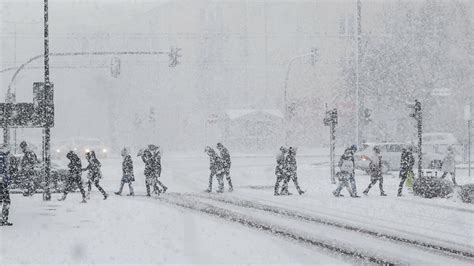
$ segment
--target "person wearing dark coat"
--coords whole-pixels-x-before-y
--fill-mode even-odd
[[[155,177],[155,181],[158,186],[158,188],[161,187],[161,191],[164,193],[166,192],[168,188],[158,179],[161,177],[162,166],[161,161],[161,156],[160,147],[155,145],[149,145],[149,148],[152,152],[152,159],[154,172],[153,173]]]
[[[223,177],[222,173],[220,172],[223,172],[221,168],[222,164],[219,157],[215,151],[215,150],[208,146],[205,149],[205,151],[208,155],[210,159],[210,168],[209,185],[208,189],[205,191],[210,192],[212,192],[212,185],[214,176],[215,176],[218,182],[219,187],[217,191],[215,192],[219,193],[223,193],[224,186],[222,177]]]
[[[380,195],[383,196],[387,196],[384,191],[383,186],[382,164],[382,157],[380,153],[380,149],[377,145],[373,149],[374,154],[369,159],[370,161],[369,166],[369,170],[371,178],[371,182],[368,186],[364,191],[363,193],[364,195],[368,195],[368,193],[372,186],[379,182]]]
[[[102,177],[101,166],[101,162],[97,159],[94,151],[89,151],[91,152],[86,153],[86,159],[88,162],[88,166],[82,170],[84,171],[88,171],[88,186],[87,199],[91,198],[90,197],[90,193],[92,188],[93,183],[102,194],[105,200],[107,199],[108,195],[100,185],[99,182]]]
[[[225,177],[228,183],[229,187],[229,191],[231,192],[234,190],[230,174],[231,162],[231,158],[228,149],[225,147],[224,147],[222,143],[217,143],[217,148],[220,152],[221,161],[222,163],[223,173],[222,173]]]
[[[140,156],[145,165],[144,171],[147,196],[151,197],[150,188],[153,187],[153,192],[159,195],[162,191],[157,187],[156,180],[155,171],[154,160],[153,155],[150,149],[146,149],[139,152],[139,156]]]
[[[0,223],[0,226],[9,226],[14,225],[8,221],[9,215],[9,211],[11,202],[8,187],[10,180],[8,173],[9,152],[0,151],[0,204],[2,208]]]
[[[397,195],[398,197],[402,196],[402,194],[403,186],[405,182],[409,175],[409,174],[413,174],[413,170],[412,169],[414,165],[415,161],[412,151],[411,145],[408,149],[404,148],[402,149],[400,167],[400,171],[399,176],[401,180],[399,184],[398,192]]]
[[[351,175],[353,175],[354,171],[355,164],[354,163],[354,155],[352,151],[351,146],[344,151],[344,152],[339,161],[338,166],[340,170],[337,174],[339,180],[339,184],[335,191],[334,190],[333,195],[337,197],[341,196],[340,191],[345,187],[348,191],[351,197],[356,197],[353,190],[349,184],[349,180]]]
[[[281,146],[280,148],[280,152],[277,156],[276,160],[277,164],[275,168],[276,182],[274,188],[274,194],[275,196],[280,195],[279,192],[280,183],[285,180],[286,176],[285,163],[285,155],[286,157],[288,151],[285,147]]]
[[[128,183],[130,193],[126,196],[134,196],[134,192],[132,184],[135,181],[133,169],[133,162],[130,154],[127,148],[123,148],[121,152],[122,158],[123,156],[122,169],[122,176],[120,188],[118,192],[115,192],[116,195],[121,195],[123,188],[125,183]]]
[[[86,197],[82,182],[82,167],[80,158],[77,155],[74,151],[69,151],[66,156],[70,161],[69,165],[68,163],[69,173],[67,183],[65,188],[63,194],[62,198],[58,199],[58,200],[62,201],[66,199],[67,195],[73,188],[74,184],[76,184],[80,190],[82,197],[83,198],[82,203],[86,203]]]
[[[281,195],[291,195],[288,190],[288,184],[290,180],[292,180],[297,190],[300,195],[304,194],[304,192],[300,187],[298,182],[297,173],[296,151],[296,148],[292,147],[289,147],[288,152],[288,154],[285,159],[285,168],[286,174],[284,182],[282,188]]]
[[[24,196],[30,196],[34,194],[36,189],[35,180],[35,172],[34,167],[39,161],[35,153],[30,149],[25,141],[20,142],[20,147],[23,153],[23,156],[20,162],[21,171],[21,175],[23,176],[26,183],[26,189],[23,193]]]
[[[357,146],[354,144],[349,147],[349,149],[351,152],[352,159],[353,165],[353,170],[350,176],[349,175],[349,180],[348,180],[351,187],[352,193],[352,197],[358,198],[359,197],[360,197],[357,192],[357,189],[355,177],[355,163],[354,156],[357,150]]]

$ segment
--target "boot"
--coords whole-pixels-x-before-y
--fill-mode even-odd
[[[7,221],[7,220],[3,221],[0,221],[0,226],[12,226],[13,224],[12,223]]]
[[[82,199],[81,203],[87,203],[86,199],[84,197],[83,200]]]
[[[114,192],[114,194],[121,196],[121,192]]]
[[[126,195],[128,196],[134,196],[134,193],[132,192],[128,194]]]
[[[381,191],[380,196],[386,196],[388,195],[383,192],[382,193]]]
[[[363,193],[365,196],[368,196],[368,192],[370,192],[368,190],[364,190]]]
[[[105,193],[104,196],[104,200],[106,200],[107,199],[109,195]]]
[[[337,192],[336,194],[336,191],[333,191],[332,193],[335,197],[339,197],[340,196]]]
[[[276,190],[274,193],[274,196],[279,196],[280,195]]]
[[[163,189],[162,193],[165,193],[166,192],[168,188],[166,186],[163,186],[162,190]]]
[[[227,190],[230,192],[233,192],[234,191],[233,187],[231,187]]]
[[[305,191],[301,190],[298,191],[299,195],[301,195],[305,193]]]

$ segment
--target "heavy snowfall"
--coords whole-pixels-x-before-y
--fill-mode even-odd
[[[202,264],[445,265],[474,265],[474,152],[471,147],[474,107],[474,2],[467,0],[251,0],[0,0],[0,124],[3,132],[0,142],[0,265],[33,264],[112,264],[131,265],[154,264]]]

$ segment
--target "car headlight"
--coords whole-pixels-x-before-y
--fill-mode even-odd
[[[103,154],[104,153],[107,153],[107,149],[103,148],[105,149],[102,149]]]
[[[56,149],[56,152],[59,153],[61,152],[60,149]]]
[[[90,151],[90,149],[86,148],[85,151],[87,153],[91,152]]]

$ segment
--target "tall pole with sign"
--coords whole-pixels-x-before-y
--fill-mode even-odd
[[[335,154],[335,128],[337,124],[338,120],[338,118],[337,109],[335,108],[331,110],[327,110],[327,103],[326,106],[326,115],[323,121],[325,126],[329,126],[330,130],[330,175],[331,183],[335,184],[336,183],[335,178],[335,158],[334,160]]]
[[[468,161],[468,175],[470,178],[471,174],[471,123],[472,125],[471,110],[470,105],[466,105],[464,111],[464,119],[467,120],[467,127],[468,141],[467,145]]]
[[[414,105],[410,105],[411,109],[412,107],[414,112],[409,115],[414,118],[417,122],[418,143],[418,177],[419,179],[422,175],[422,109],[421,104],[422,103],[417,100],[415,100],[415,104]]]
[[[49,77],[49,42],[48,19],[48,0],[44,0],[44,93],[44,102],[48,102],[48,99],[51,87]],[[50,157],[50,126],[48,122],[47,122],[43,131],[44,139],[44,152],[45,174],[45,188],[43,198],[43,200],[48,201],[51,199],[50,188],[50,168],[51,164]],[[44,105],[42,108],[46,109],[48,105]],[[41,112],[46,116],[48,112]],[[46,118],[43,119],[47,120]]]

